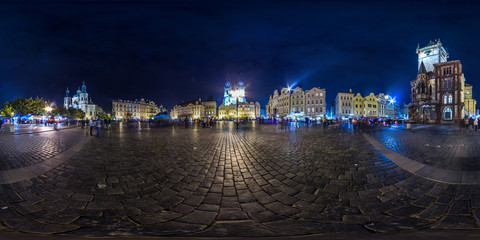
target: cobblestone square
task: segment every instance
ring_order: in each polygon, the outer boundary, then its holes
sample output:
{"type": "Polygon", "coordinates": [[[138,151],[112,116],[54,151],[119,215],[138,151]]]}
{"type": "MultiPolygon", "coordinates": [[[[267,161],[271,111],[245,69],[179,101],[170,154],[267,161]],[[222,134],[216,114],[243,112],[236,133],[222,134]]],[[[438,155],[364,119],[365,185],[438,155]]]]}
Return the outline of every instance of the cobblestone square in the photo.
{"type": "Polygon", "coordinates": [[[102,130],[100,137],[89,136],[86,129],[75,128],[58,131],[18,135],[0,134],[0,179],[1,183],[0,220],[5,228],[28,233],[60,234],[79,236],[132,235],[219,237],[287,236],[313,234],[357,234],[368,237],[372,234],[465,230],[476,233],[480,225],[480,166],[478,149],[480,134],[429,129],[411,130],[384,127],[355,129],[335,125],[327,127],[317,126],[288,127],[282,130],[278,125],[240,124],[238,131],[232,122],[220,122],[213,128],[175,126],[160,128],[124,124],[116,125],[110,130],[102,130]]]}

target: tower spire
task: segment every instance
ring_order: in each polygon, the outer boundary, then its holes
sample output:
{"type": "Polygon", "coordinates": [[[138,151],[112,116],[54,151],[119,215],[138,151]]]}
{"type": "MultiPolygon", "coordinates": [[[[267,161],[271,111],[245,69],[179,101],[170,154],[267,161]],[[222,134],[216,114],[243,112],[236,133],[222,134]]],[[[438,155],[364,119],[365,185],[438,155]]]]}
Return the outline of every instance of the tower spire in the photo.
{"type": "Polygon", "coordinates": [[[426,74],[427,72],[423,61],[422,61],[418,71],[418,74],[426,74]]]}

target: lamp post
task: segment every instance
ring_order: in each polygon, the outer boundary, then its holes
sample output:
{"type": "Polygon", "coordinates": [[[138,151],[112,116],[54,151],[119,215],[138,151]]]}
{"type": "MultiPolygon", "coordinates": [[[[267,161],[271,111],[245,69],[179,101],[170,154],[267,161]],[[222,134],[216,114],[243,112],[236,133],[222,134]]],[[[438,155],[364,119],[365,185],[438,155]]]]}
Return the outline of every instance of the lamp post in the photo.
{"type": "Polygon", "coordinates": [[[239,125],[239,119],[238,106],[239,102],[238,100],[238,96],[236,96],[236,106],[237,120],[236,127],[238,131],[239,125]]]}

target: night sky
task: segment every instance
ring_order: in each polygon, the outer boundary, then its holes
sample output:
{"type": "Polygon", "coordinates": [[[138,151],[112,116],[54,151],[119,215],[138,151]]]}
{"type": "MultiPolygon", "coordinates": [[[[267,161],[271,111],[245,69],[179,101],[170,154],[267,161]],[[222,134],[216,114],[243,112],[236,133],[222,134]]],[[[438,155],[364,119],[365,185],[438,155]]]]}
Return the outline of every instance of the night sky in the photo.
{"type": "Polygon", "coordinates": [[[62,105],[66,87],[73,92],[85,81],[92,100],[110,112],[112,99],[133,99],[147,98],[171,108],[182,101],[212,95],[221,103],[226,75],[230,73],[233,81],[241,72],[247,85],[247,101],[260,101],[263,109],[272,91],[296,82],[305,89],[316,86],[327,89],[327,104],[332,104],[337,92],[351,89],[362,94],[382,92],[396,96],[400,102],[409,102],[409,83],[417,74],[416,44],[424,46],[431,40],[439,37],[451,56],[449,60],[461,60],[466,81],[474,86],[474,98],[480,99],[480,71],[476,71],[480,53],[479,43],[480,37],[480,4],[470,1],[434,1],[424,2],[356,1],[337,3],[306,1],[150,1],[85,1],[13,2],[0,4],[0,103],[19,97],[31,97],[40,96],[62,105]]]}

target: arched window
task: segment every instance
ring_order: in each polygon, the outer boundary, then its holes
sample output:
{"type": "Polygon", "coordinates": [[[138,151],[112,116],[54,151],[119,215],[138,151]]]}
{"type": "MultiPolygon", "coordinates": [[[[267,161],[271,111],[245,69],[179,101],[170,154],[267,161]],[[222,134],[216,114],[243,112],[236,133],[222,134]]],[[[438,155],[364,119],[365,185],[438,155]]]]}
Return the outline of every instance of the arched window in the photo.
{"type": "Polygon", "coordinates": [[[443,99],[443,103],[446,104],[447,104],[447,95],[444,95],[443,99]]]}
{"type": "Polygon", "coordinates": [[[448,107],[444,109],[444,120],[452,120],[452,111],[450,107],[448,107]]]}
{"type": "Polygon", "coordinates": [[[452,95],[450,94],[448,98],[448,103],[451,104],[452,102],[452,95]]]}

